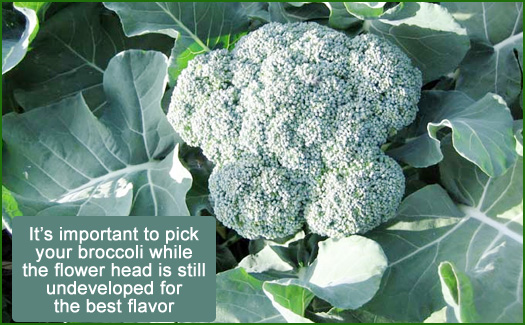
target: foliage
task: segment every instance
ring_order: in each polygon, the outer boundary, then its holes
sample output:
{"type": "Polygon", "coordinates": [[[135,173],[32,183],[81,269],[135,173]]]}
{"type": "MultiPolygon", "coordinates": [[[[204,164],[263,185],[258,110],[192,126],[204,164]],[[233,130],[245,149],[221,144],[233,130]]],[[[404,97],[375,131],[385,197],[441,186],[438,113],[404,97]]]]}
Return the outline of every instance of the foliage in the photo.
{"type": "MultiPolygon", "coordinates": [[[[397,46],[422,73],[423,84],[419,112],[411,125],[387,134],[377,145],[401,166],[407,188],[394,218],[373,230],[337,239],[321,237],[305,226],[291,238],[247,240],[219,222],[217,229],[217,322],[387,322],[396,321],[523,322],[523,113],[522,109],[523,67],[522,3],[263,3],[27,3],[3,3],[2,87],[3,91],[2,205],[4,233],[4,259],[9,260],[10,220],[18,215],[198,215],[215,213],[208,194],[217,168],[200,150],[186,145],[168,122],[166,105],[178,80],[192,64],[209,56],[203,54],[219,48],[227,55],[242,45],[242,37],[271,23],[313,22],[334,28],[355,39],[386,39],[397,46]]],[[[284,145],[264,149],[275,153],[278,160],[298,154],[284,145]]],[[[353,195],[336,179],[328,186],[339,198],[353,195]]],[[[326,188],[316,194],[327,201],[323,208],[333,210],[345,204],[327,199],[326,188]]],[[[291,92],[282,81],[273,85],[276,92],[291,92]]],[[[231,159],[250,166],[250,160],[225,155],[225,160],[231,159]]],[[[274,201],[275,209],[287,211],[293,207],[274,201]]],[[[9,291],[3,291],[3,305],[10,306],[9,291]]],[[[210,131],[217,119],[198,126],[210,131]]],[[[296,135],[309,130],[306,126],[295,126],[296,135]]],[[[202,144],[205,154],[214,148],[202,144]]],[[[316,147],[310,154],[315,155],[324,149],[316,147]]],[[[4,308],[3,320],[11,319],[4,308]]],[[[336,164],[341,159],[329,155],[336,164]]],[[[247,192],[252,184],[244,182],[247,192]]]]}

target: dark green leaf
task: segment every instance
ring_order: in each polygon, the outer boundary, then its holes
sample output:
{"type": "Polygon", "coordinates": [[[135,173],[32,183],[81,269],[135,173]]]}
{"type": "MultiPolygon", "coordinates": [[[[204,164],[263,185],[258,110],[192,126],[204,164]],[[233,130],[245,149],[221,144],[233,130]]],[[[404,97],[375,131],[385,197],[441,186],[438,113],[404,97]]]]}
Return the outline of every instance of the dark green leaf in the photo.
{"type": "Polygon", "coordinates": [[[93,115],[80,95],[68,98],[56,104],[32,110],[22,114],[9,113],[3,117],[3,136],[5,143],[3,159],[3,182],[13,193],[19,204],[20,210],[26,215],[48,214],[79,215],[188,215],[184,197],[191,185],[191,176],[178,159],[174,132],[160,106],[161,98],[166,85],[167,58],[162,53],[131,50],[117,55],[109,64],[104,75],[104,89],[109,103],[100,120],[93,115]]]}
{"type": "Polygon", "coordinates": [[[420,109],[417,126],[416,136],[402,146],[389,151],[390,155],[411,165],[418,168],[431,166],[441,161],[443,157],[441,152],[438,131],[444,127],[451,128],[454,148],[464,157],[477,165],[487,174],[494,177],[501,175],[514,164],[517,157],[513,132],[513,123],[510,111],[499,95],[488,94],[480,100],[476,102],[463,93],[456,91],[427,91],[423,93],[419,105],[420,109]]]}
{"type": "Polygon", "coordinates": [[[38,19],[36,13],[33,9],[23,7],[19,7],[15,5],[13,10],[2,8],[2,75],[15,67],[23,59],[27,52],[31,37],[37,28],[38,24],[38,19]]]}
{"type": "Polygon", "coordinates": [[[461,27],[445,9],[436,4],[407,2],[399,13],[387,18],[367,21],[365,26],[368,31],[386,38],[399,47],[412,59],[413,63],[422,71],[424,82],[432,81],[454,70],[459,64],[469,49],[469,39],[465,29],[461,27]],[[404,11],[412,14],[404,15],[404,11]]]}
{"type": "Polygon", "coordinates": [[[216,280],[217,285],[216,290],[216,317],[215,322],[241,322],[245,323],[264,322],[270,322],[283,323],[287,321],[285,319],[278,310],[274,308],[270,300],[264,293],[262,289],[263,282],[248,274],[242,267],[224,272],[218,274],[216,280]]]}
{"type": "Polygon", "coordinates": [[[358,18],[363,20],[368,19],[379,18],[384,12],[384,7],[387,2],[344,2],[344,5],[348,12],[358,18]]]}
{"type": "Polygon", "coordinates": [[[281,312],[288,322],[293,323],[306,323],[311,321],[305,318],[304,315],[305,310],[314,297],[313,293],[302,287],[291,285],[284,285],[272,282],[265,282],[263,285],[263,289],[265,293],[271,300],[275,308],[281,312]]]}
{"type": "Polygon", "coordinates": [[[523,4],[519,2],[493,2],[489,3],[483,2],[446,2],[442,3],[460,23],[465,27],[472,41],[472,47],[460,66],[460,75],[457,85],[457,89],[465,92],[474,99],[482,98],[488,92],[498,93],[509,104],[521,94],[522,84],[523,28],[522,24],[523,18],[522,10],[523,4]]]}
{"type": "Polygon", "coordinates": [[[439,284],[438,265],[444,261],[450,261],[462,272],[466,273],[473,280],[474,292],[482,293],[475,296],[475,303],[481,319],[488,322],[522,322],[522,312],[523,214],[522,158],[518,159],[515,165],[500,177],[490,178],[473,164],[457,155],[448,136],[443,142],[444,159],[440,164],[442,182],[461,204],[457,206],[439,185],[430,185],[408,196],[401,204],[398,216],[392,223],[370,233],[370,237],[380,243],[389,259],[389,264],[377,295],[364,307],[370,312],[399,321],[411,321],[420,322],[445,305],[439,284]]]}
{"type": "Polygon", "coordinates": [[[77,95],[81,93],[90,108],[98,115],[103,107],[108,102],[104,94],[102,82],[104,72],[110,59],[119,52],[131,48],[149,50],[159,50],[168,53],[174,43],[170,38],[159,35],[152,35],[134,38],[128,38],[124,36],[118,18],[98,4],[94,3],[75,3],[59,11],[44,23],[32,45],[33,50],[29,52],[23,61],[13,72],[11,76],[19,89],[15,89],[15,97],[18,103],[26,110],[48,105],[68,97],[77,95]]]}
{"type": "Polygon", "coordinates": [[[197,55],[219,48],[231,48],[240,37],[248,31],[249,25],[249,20],[244,7],[240,3],[186,2],[106,2],[105,6],[118,14],[127,37],[152,33],[158,33],[167,35],[177,40],[172,52],[169,74],[172,82],[186,66],[188,61],[192,59],[197,55]]]}
{"type": "Polygon", "coordinates": [[[318,3],[308,3],[304,2],[294,3],[269,2],[269,7],[270,21],[277,22],[286,23],[306,21],[325,19],[329,17],[329,11],[325,5],[318,3]]]}

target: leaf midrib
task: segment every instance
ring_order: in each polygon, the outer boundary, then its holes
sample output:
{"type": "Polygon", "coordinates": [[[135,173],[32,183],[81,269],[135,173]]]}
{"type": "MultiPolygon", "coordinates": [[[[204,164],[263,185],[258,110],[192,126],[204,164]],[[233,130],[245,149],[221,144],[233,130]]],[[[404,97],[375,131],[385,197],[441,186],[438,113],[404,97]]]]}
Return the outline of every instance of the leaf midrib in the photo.
{"type": "MultiPolygon", "coordinates": [[[[169,11],[157,2],[154,3],[160,8],[171,18],[172,18],[175,23],[187,34],[200,46],[206,51],[209,52],[211,51],[209,47],[204,44],[200,38],[195,34],[185,25],[178,19],[169,11]]],[[[195,4],[192,5],[195,6],[195,4]]]]}
{"type": "MultiPolygon", "coordinates": [[[[162,162],[158,160],[151,160],[144,163],[136,165],[128,165],[124,168],[117,170],[111,172],[95,178],[93,178],[88,182],[76,188],[69,190],[60,197],[62,197],[68,194],[84,190],[101,183],[108,181],[113,180],[119,177],[146,170],[157,169],[156,167],[162,162]]],[[[51,201],[57,201],[61,198],[56,199],[51,201]]]]}

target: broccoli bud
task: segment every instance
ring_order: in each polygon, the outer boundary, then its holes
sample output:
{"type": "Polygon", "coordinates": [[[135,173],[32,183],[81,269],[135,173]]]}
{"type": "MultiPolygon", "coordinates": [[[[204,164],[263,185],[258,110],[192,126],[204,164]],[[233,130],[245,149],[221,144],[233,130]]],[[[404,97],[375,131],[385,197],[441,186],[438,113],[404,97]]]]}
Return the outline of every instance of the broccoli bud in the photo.
{"type": "Polygon", "coordinates": [[[296,232],[304,225],[304,219],[296,217],[302,215],[303,203],[307,198],[305,184],[298,175],[291,170],[276,166],[265,166],[263,162],[256,159],[247,159],[228,164],[214,170],[209,180],[210,197],[214,205],[214,210],[217,217],[225,226],[235,229],[243,237],[252,239],[260,237],[271,238],[283,237],[296,232]]]}
{"type": "Polygon", "coordinates": [[[319,183],[313,190],[311,203],[306,206],[305,217],[310,229],[315,233],[332,237],[342,237],[357,233],[364,233],[374,228],[393,217],[404,193],[405,179],[400,166],[391,158],[376,149],[369,155],[355,159],[342,168],[331,170],[323,175],[319,183]]]}

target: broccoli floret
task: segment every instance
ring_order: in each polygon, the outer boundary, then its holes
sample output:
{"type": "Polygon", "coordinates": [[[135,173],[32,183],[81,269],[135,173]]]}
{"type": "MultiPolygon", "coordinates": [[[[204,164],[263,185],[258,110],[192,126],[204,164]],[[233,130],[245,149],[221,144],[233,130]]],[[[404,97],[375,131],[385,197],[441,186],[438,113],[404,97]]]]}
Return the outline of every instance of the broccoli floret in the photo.
{"type": "Polygon", "coordinates": [[[266,166],[258,159],[248,159],[235,162],[214,170],[209,180],[210,197],[216,214],[225,226],[235,229],[243,237],[252,239],[260,237],[271,238],[280,238],[296,232],[304,225],[304,219],[296,217],[302,213],[304,201],[307,200],[305,184],[300,175],[291,170],[277,166],[266,166]]]}
{"type": "MultiPolygon", "coordinates": [[[[394,165],[397,177],[399,167],[392,161],[377,154],[378,148],[385,143],[388,135],[411,123],[415,118],[422,80],[420,73],[401,50],[384,39],[373,35],[361,35],[351,38],[331,28],[314,23],[270,23],[243,37],[232,51],[218,50],[196,57],[180,75],[173,93],[168,118],[176,130],[188,144],[201,147],[205,155],[217,165],[209,186],[217,218],[246,237],[291,235],[305,219],[305,209],[309,211],[308,220],[319,220],[313,217],[314,211],[325,213],[329,206],[323,194],[331,177],[344,177],[348,184],[373,183],[373,178],[355,170],[357,165],[394,165]],[[258,181],[259,173],[268,173],[268,168],[278,170],[287,175],[301,175],[299,191],[275,188],[273,193],[278,196],[286,194],[297,204],[269,209],[272,204],[280,204],[269,196],[261,196],[261,202],[253,203],[254,193],[271,193],[258,181]],[[253,179],[240,187],[243,191],[231,192],[233,174],[253,179]],[[284,210],[289,214],[285,226],[276,231],[270,224],[283,217],[284,210]],[[258,220],[257,225],[245,226],[249,220],[258,220]],[[250,165],[243,164],[243,160],[250,160],[250,165]]],[[[340,195],[355,200],[329,213],[335,224],[341,224],[341,219],[357,217],[351,208],[361,207],[360,220],[373,220],[369,228],[363,225],[323,231],[331,236],[345,235],[368,230],[392,215],[399,203],[399,193],[403,194],[404,184],[394,179],[388,188],[393,191],[391,200],[379,200],[377,204],[384,204],[384,208],[374,206],[364,209],[364,200],[354,197],[350,189],[340,195]]],[[[363,191],[372,191],[375,187],[369,184],[363,191]]],[[[312,230],[321,232],[322,227],[314,226],[312,230]]],[[[353,224],[351,219],[346,225],[353,224]]]]}
{"type": "Polygon", "coordinates": [[[319,183],[313,190],[311,203],[306,205],[305,212],[306,221],[313,232],[331,237],[340,237],[358,233],[364,233],[374,228],[393,217],[404,193],[405,179],[401,167],[391,158],[376,149],[368,154],[354,160],[343,168],[331,170],[323,175],[319,183]]]}

